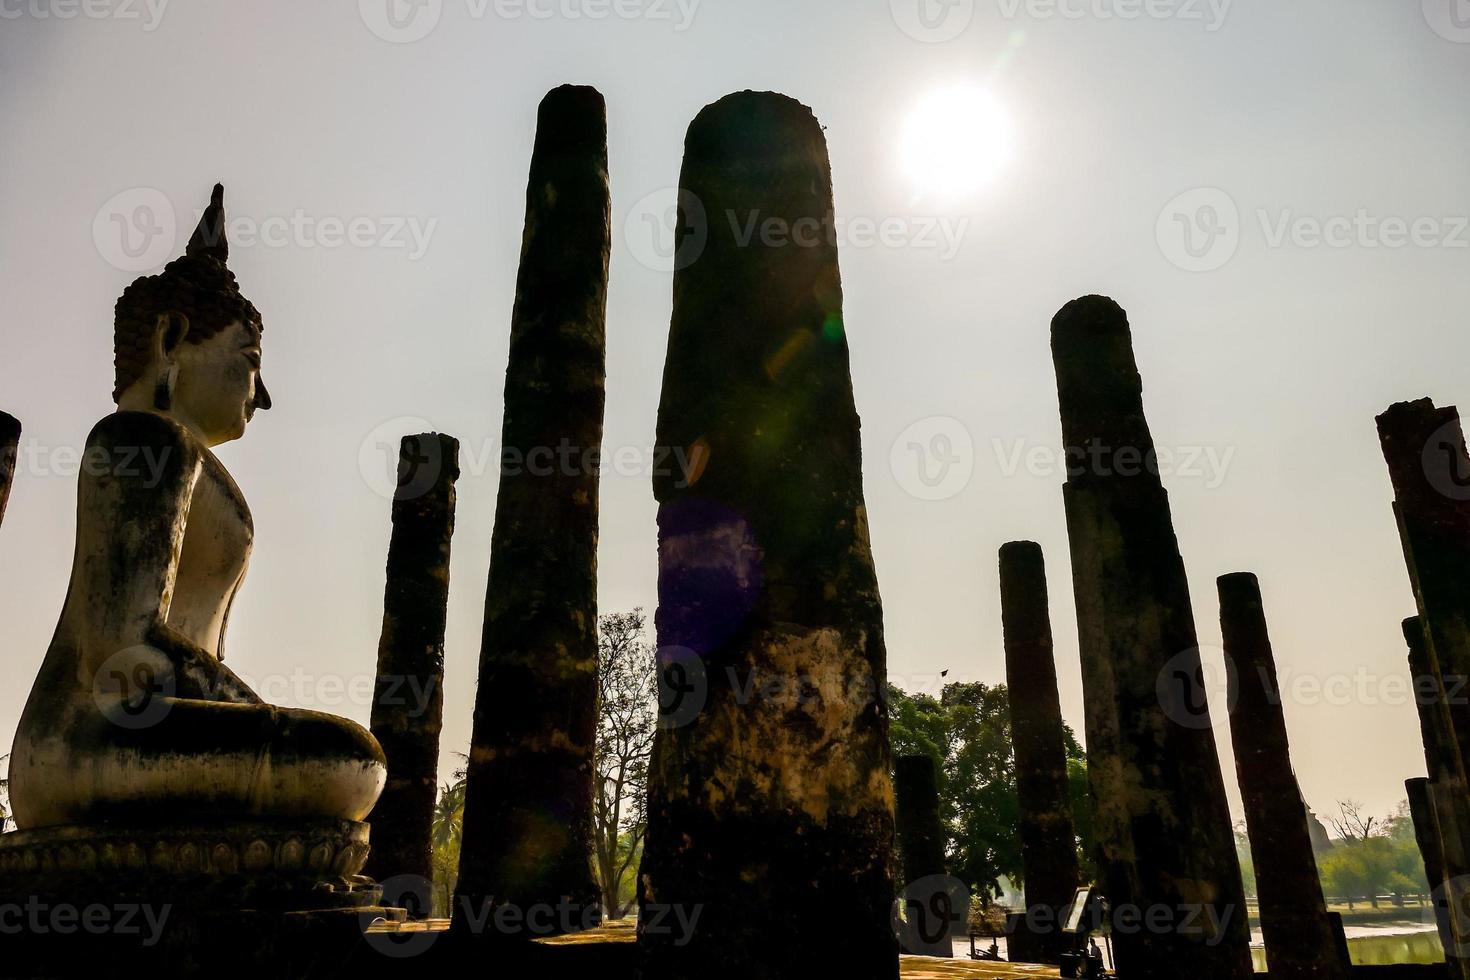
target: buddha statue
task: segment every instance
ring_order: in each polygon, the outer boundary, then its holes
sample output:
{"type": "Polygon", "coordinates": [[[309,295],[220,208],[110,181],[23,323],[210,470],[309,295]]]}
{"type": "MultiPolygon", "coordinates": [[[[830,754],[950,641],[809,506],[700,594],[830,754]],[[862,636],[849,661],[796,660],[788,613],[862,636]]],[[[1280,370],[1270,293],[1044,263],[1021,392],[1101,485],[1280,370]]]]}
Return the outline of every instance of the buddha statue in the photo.
{"type": "MultiPolygon", "coordinates": [[[[139,278],[125,290],[115,310],[115,412],[98,423],[88,437],[79,483],[75,553],[65,606],[19,724],[9,768],[12,809],[21,840],[86,842],[91,830],[132,832],[126,847],[149,851],[148,833],[173,834],[160,867],[274,870],[278,864],[354,876],[366,857],[366,818],[386,781],[385,755],[371,734],[350,720],[315,711],[266,705],[224,662],[227,623],[252,550],[253,526],[246,500],[212,448],[241,437],[256,411],[271,408],[261,376],[261,318],[227,267],[222,186],[218,186],[184,253],[157,275],[139,278]]],[[[91,853],[105,857],[117,850],[98,846],[91,853]]]]}

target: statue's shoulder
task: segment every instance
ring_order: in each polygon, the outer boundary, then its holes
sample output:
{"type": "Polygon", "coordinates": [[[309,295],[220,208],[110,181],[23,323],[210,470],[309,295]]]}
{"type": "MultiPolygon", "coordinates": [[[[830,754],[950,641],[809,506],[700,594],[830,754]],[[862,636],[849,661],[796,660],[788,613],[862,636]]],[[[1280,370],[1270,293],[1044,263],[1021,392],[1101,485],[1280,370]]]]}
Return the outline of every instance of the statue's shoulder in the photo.
{"type": "Polygon", "coordinates": [[[195,438],[178,422],[158,414],[134,411],[120,411],[103,417],[93,428],[87,437],[84,472],[123,477],[137,473],[157,478],[170,471],[177,473],[194,468],[201,456],[201,450],[195,438]]]}

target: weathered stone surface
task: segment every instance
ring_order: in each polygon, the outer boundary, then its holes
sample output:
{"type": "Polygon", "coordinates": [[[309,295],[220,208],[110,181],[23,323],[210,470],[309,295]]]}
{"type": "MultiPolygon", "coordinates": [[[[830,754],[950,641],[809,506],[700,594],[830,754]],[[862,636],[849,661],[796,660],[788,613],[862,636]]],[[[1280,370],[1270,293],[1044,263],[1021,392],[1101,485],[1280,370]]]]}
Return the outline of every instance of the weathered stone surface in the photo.
{"type": "Polygon", "coordinates": [[[0,522],[3,522],[13,482],[17,460],[19,438],[21,433],[21,424],[16,418],[4,412],[0,412],[0,522]]]}
{"type": "Polygon", "coordinates": [[[1430,778],[1408,779],[1405,784],[1416,840],[1424,865],[1427,879],[1430,886],[1437,931],[1443,948],[1447,951],[1454,949],[1456,940],[1452,924],[1452,912],[1449,906],[1445,885],[1448,879],[1438,823],[1435,817],[1430,778]]]}
{"type": "Polygon", "coordinates": [[[688,453],[689,469],[654,475],[660,509],[658,643],[665,699],[651,766],[648,834],[640,876],[640,945],[644,977],[759,980],[800,976],[896,977],[898,952],[892,929],[894,805],[885,703],[886,665],[881,609],[862,489],[859,430],[851,383],[833,219],[830,167],[821,127],[808,108],[779,94],[743,92],[704,109],[689,128],[681,185],[680,255],[689,260],[677,275],[656,445],[688,453]],[[702,915],[689,943],[650,927],[652,910],[670,906],[702,915]],[[739,231],[757,217],[770,232],[745,240],[739,231]]]}
{"type": "Polygon", "coordinates": [[[1240,573],[1218,578],[1222,632],[1231,687],[1237,698],[1230,720],[1233,746],[1257,882],[1259,908],[1271,976],[1276,980],[1347,980],[1350,965],[1339,957],[1337,940],[1328,917],[1299,786],[1294,773],[1276,668],[1256,575],[1240,573]]]}
{"type": "MultiPolygon", "coordinates": [[[[438,787],[439,744],[443,711],[444,646],[460,447],[453,437],[431,433],[405,437],[401,442],[397,488],[392,506],[392,531],[387,562],[384,608],[371,727],[388,760],[387,784],[371,816],[373,847],[366,873],[381,880],[410,875],[432,882],[432,822],[438,787]]],[[[429,908],[409,910],[427,917],[429,908]]]]}
{"type": "Polygon", "coordinates": [[[1011,542],[1000,548],[1000,582],[1006,670],[1020,812],[1020,830],[1027,914],[1010,937],[1011,959],[1035,962],[1056,962],[1066,943],[1057,925],[1060,912],[1069,904],[1081,879],[1067,771],[1064,725],[1059,698],[1042,547],[1034,542],[1011,542]]]}
{"type": "MultiPolygon", "coordinates": [[[[1435,676],[1443,690],[1463,691],[1470,676],[1470,591],[1463,586],[1470,569],[1470,461],[1456,408],[1437,409],[1428,398],[1394,405],[1376,420],[1395,495],[1394,505],[1402,546],[1424,634],[1427,675],[1435,676]]],[[[1448,698],[1444,706],[1460,760],[1470,759],[1470,698],[1448,698]]],[[[1466,775],[1462,761],[1459,775],[1466,775]]]]}
{"type": "MultiPolygon", "coordinates": [[[[516,906],[527,918],[534,908],[564,905],[595,914],[601,899],[590,870],[597,691],[596,554],[598,535],[598,468],[604,409],[606,291],[610,236],[605,103],[593,88],[564,86],[549,93],[541,104],[528,184],[526,217],[504,399],[503,450],[468,777],[457,912],[486,903],[516,906]]],[[[539,929],[530,924],[517,934],[529,937],[539,929]]]]}
{"type": "Polygon", "coordinates": [[[1241,978],[1252,975],[1244,896],[1219,761],[1212,735],[1187,581],[1142,404],[1142,383],[1135,364],[1126,313],[1110,299],[1092,295],[1067,304],[1052,322],[1052,340],[1069,474],[1064,490],[1070,541],[1086,704],[1087,743],[1100,862],[1116,919],[1127,908],[1169,917],[1169,927],[1115,932],[1114,943],[1120,971],[1137,980],[1241,978]]]}

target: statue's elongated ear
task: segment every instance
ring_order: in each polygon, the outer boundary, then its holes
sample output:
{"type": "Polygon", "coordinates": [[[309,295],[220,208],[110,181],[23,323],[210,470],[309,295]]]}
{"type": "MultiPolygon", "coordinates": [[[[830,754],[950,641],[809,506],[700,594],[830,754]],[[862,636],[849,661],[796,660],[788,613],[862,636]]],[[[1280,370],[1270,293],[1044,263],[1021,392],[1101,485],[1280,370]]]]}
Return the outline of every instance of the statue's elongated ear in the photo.
{"type": "Polygon", "coordinates": [[[178,311],[170,310],[159,314],[156,321],[153,342],[155,357],[160,360],[168,359],[183,342],[189,331],[189,321],[186,315],[178,311]]]}

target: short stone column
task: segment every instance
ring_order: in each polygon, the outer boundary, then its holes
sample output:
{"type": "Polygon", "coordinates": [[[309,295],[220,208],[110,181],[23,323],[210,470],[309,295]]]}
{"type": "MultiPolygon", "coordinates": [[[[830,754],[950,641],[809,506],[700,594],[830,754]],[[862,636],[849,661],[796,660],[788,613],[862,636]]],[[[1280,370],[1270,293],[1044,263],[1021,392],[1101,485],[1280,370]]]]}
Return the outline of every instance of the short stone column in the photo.
{"type": "Polygon", "coordinates": [[[17,418],[0,411],[0,523],[2,523],[13,483],[17,464],[19,439],[21,434],[21,424],[17,418]]]}
{"type": "Polygon", "coordinates": [[[596,568],[605,369],[605,323],[610,224],[605,103],[595,89],[564,85],[541,102],[527,192],[526,217],[505,384],[501,465],[464,815],[457,924],[469,929],[471,917],[494,923],[495,934],[528,937],[582,930],[599,922],[601,897],[590,868],[593,827],[594,761],[598,686],[596,568]],[[506,913],[485,918],[486,903],[507,908],[506,913]]]}
{"type": "Polygon", "coordinates": [[[1442,946],[1447,952],[1453,950],[1456,942],[1446,888],[1448,879],[1438,823],[1435,816],[1430,779],[1424,778],[1408,779],[1405,784],[1416,841],[1422,858],[1430,889],[1437,930],[1442,946]]]}
{"type": "MultiPolygon", "coordinates": [[[[401,444],[386,575],[383,624],[380,636],[371,729],[387,757],[387,783],[370,817],[372,850],[364,874],[382,881],[405,876],[433,882],[432,823],[438,788],[438,766],[443,709],[444,650],[459,448],[457,440],[439,433],[405,436],[401,444]]],[[[427,898],[420,888],[390,888],[386,897],[408,903],[427,898]]],[[[410,913],[425,918],[431,913],[426,901],[423,908],[409,908],[410,913]]]]}
{"type": "Polygon", "coordinates": [[[1059,916],[1070,903],[1081,878],[1067,769],[1065,727],[1060,705],[1043,553],[1039,543],[1014,541],[1000,548],[1000,583],[1007,683],[1018,792],[1026,914],[1015,921],[1007,943],[1011,961],[1056,963],[1067,944],[1059,926],[1059,916]]]}
{"type": "Polygon", "coordinates": [[[892,924],[894,818],[881,603],[870,545],[835,236],[830,166],[822,128],[809,108],[781,95],[744,91],[705,108],[690,127],[685,144],[674,303],[656,441],[671,462],[653,477],[659,508],[659,666],[664,695],[661,724],[651,761],[648,829],[640,876],[640,953],[644,978],[718,980],[813,976],[896,978],[897,946],[892,924]],[[667,925],[677,914],[700,919],[685,933],[667,925]]]}
{"type": "Polygon", "coordinates": [[[1142,389],[1125,312],[1110,299],[1092,295],[1067,304],[1054,319],[1051,333],[1069,475],[1064,488],[1085,694],[1089,767],[1100,862],[1115,918],[1114,948],[1120,973],[1132,980],[1237,980],[1251,976],[1247,911],[1221,769],[1212,733],[1186,576],[1142,403],[1142,389]],[[1153,914],[1154,928],[1142,928],[1136,916],[1153,914]]]}
{"type": "Polygon", "coordinates": [[[1292,765],[1279,684],[1258,581],[1251,573],[1222,576],[1218,581],[1222,633],[1230,684],[1237,698],[1230,720],[1233,747],[1257,881],[1259,908],[1272,980],[1347,980],[1350,964],[1340,959],[1337,940],[1328,915],[1302,798],[1292,765]]]}
{"type": "MultiPolygon", "coordinates": [[[[946,837],[941,812],[938,768],[933,758],[926,755],[898,756],[894,761],[894,785],[896,801],[896,833],[903,877],[901,892],[934,900],[944,889],[936,887],[909,888],[920,882],[935,882],[946,875],[946,837]]],[[[952,946],[946,942],[932,942],[904,951],[920,955],[952,956],[952,946]]],[[[919,935],[939,935],[945,931],[943,922],[920,923],[914,932],[919,935]]],[[[908,915],[928,916],[931,910],[926,907],[913,907],[908,915]]]]}

